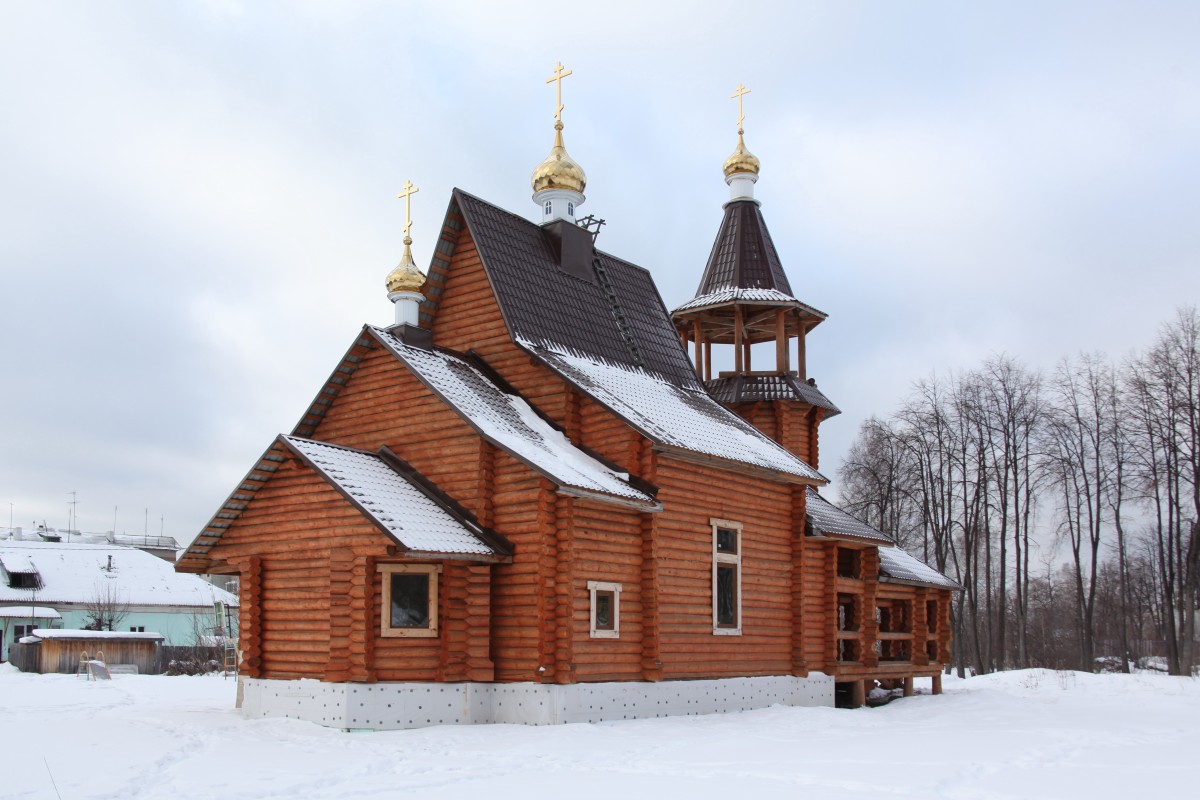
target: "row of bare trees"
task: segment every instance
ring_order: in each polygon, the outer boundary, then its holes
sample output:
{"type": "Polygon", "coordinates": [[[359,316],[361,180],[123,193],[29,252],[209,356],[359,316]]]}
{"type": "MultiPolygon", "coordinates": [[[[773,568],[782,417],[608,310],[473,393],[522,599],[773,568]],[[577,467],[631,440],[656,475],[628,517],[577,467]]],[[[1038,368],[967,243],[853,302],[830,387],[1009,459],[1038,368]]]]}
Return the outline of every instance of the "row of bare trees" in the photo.
{"type": "Polygon", "coordinates": [[[1195,624],[1200,575],[1200,321],[1195,308],[1186,308],[1162,328],[1153,346],[1118,363],[1094,354],[1064,360],[1048,375],[1001,355],[964,374],[918,381],[908,401],[888,418],[866,420],[840,472],[842,504],[963,585],[953,609],[957,669],[981,671],[1030,666],[1094,668],[1101,657],[1114,657],[1122,669],[1137,656],[1163,655],[1171,674],[1186,674],[1196,665],[1195,624]]]}

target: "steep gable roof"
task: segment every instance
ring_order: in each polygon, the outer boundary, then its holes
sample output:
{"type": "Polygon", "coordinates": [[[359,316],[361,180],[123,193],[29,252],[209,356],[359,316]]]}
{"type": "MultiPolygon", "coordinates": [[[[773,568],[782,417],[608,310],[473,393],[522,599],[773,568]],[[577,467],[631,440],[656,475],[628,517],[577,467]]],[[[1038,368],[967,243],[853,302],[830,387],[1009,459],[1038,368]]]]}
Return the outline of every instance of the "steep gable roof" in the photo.
{"type": "MultiPolygon", "coordinates": [[[[660,446],[709,458],[765,469],[803,481],[827,482],[818,472],[716,402],[700,382],[648,271],[600,251],[594,251],[590,271],[578,274],[560,267],[553,231],[456,189],[446,218],[462,214],[513,340],[537,359],[660,446]]],[[[449,252],[438,252],[433,268],[448,265],[449,252]]]]}
{"type": "Polygon", "coordinates": [[[512,548],[505,538],[479,526],[469,513],[385,447],[374,453],[294,436],[279,435],[180,558],[175,567],[182,572],[209,572],[210,552],[282,466],[294,455],[337,491],[372,524],[411,556],[436,556],[495,562],[511,557],[512,548]]]}
{"type": "Polygon", "coordinates": [[[368,331],[391,352],[423,383],[488,441],[552,481],[568,493],[631,506],[648,511],[660,510],[661,506],[650,493],[634,485],[629,476],[575,445],[514,391],[499,386],[477,365],[457,354],[448,351],[407,345],[388,329],[369,327],[368,331]]]}
{"type": "Polygon", "coordinates": [[[511,336],[530,342],[553,344],[603,360],[638,367],[660,374],[673,384],[698,387],[698,379],[682,347],[651,276],[645,269],[598,250],[593,253],[590,274],[584,278],[560,268],[552,231],[455,188],[450,210],[459,209],[469,228],[511,336]]]}

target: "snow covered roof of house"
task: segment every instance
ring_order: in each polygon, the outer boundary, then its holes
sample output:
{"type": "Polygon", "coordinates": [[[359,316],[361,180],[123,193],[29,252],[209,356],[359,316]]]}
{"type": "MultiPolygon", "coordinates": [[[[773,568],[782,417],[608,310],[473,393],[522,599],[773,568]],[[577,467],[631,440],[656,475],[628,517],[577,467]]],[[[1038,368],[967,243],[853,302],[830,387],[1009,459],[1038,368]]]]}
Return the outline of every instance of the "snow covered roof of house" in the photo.
{"type": "Polygon", "coordinates": [[[894,582],[914,583],[961,591],[962,586],[895,545],[888,547],[880,546],[879,551],[881,576],[894,582]]]}
{"type": "Polygon", "coordinates": [[[313,469],[385,535],[413,555],[438,555],[485,561],[506,560],[512,553],[511,544],[503,537],[478,525],[472,516],[388,448],[375,453],[295,436],[279,435],[179,559],[178,569],[189,572],[204,572],[212,569],[207,554],[292,453],[313,469]]]}
{"type": "Polygon", "coordinates": [[[809,488],[807,492],[806,501],[807,514],[814,531],[819,534],[829,536],[844,536],[876,542],[893,543],[891,538],[824,499],[815,489],[809,488]]]}
{"type": "Polygon", "coordinates": [[[0,565],[8,575],[19,574],[25,574],[36,575],[38,571],[30,559],[27,554],[18,552],[8,552],[0,551],[0,565]]]}
{"type": "Polygon", "coordinates": [[[387,330],[371,327],[371,332],[409,368],[428,388],[440,397],[487,440],[559,485],[580,494],[603,500],[614,500],[648,510],[661,508],[652,496],[631,484],[629,475],[610,466],[576,446],[557,428],[541,416],[522,398],[499,387],[477,366],[457,355],[441,350],[408,346],[387,330]]]}
{"type": "Polygon", "coordinates": [[[416,553],[493,556],[496,549],[481,538],[484,534],[480,527],[452,513],[425,490],[400,474],[383,456],[356,449],[290,436],[279,438],[361,509],[377,526],[385,530],[408,551],[416,553]]]}
{"type": "Polygon", "coordinates": [[[845,536],[877,544],[880,561],[880,573],[882,578],[894,582],[911,583],[958,590],[961,586],[898,547],[890,537],[830,503],[810,487],[807,491],[806,506],[808,519],[816,533],[829,536],[845,536]]]}
{"type": "Polygon", "coordinates": [[[41,606],[19,605],[13,605],[11,606],[0,606],[0,618],[17,619],[23,618],[28,619],[60,619],[61,615],[55,609],[41,606]]]}
{"type": "Polygon", "coordinates": [[[599,360],[592,356],[524,341],[518,342],[530,352],[571,383],[622,418],[646,437],[658,444],[723,460],[737,462],[814,481],[828,482],[821,474],[716,401],[702,388],[693,389],[670,383],[659,375],[634,366],[599,360]]]}
{"type": "Polygon", "coordinates": [[[40,580],[40,588],[13,588],[8,580],[0,581],[0,603],[17,605],[32,603],[49,606],[60,604],[85,604],[96,598],[99,589],[111,587],[116,600],[131,607],[164,606],[210,608],[215,600],[237,606],[238,597],[193,575],[177,574],[169,562],[136,548],[101,544],[10,541],[0,541],[0,563],[32,564],[40,580]]]}

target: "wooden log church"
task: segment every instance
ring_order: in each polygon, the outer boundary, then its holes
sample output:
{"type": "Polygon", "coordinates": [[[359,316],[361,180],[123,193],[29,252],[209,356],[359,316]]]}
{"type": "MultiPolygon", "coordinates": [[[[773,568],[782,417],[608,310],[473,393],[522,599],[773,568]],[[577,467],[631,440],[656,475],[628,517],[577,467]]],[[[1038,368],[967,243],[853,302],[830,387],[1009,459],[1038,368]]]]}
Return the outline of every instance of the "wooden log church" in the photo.
{"type": "Polygon", "coordinates": [[[860,705],[875,685],[912,692],[915,678],[928,678],[936,694],[948,654],[951,581],[820,496],[818,425],[839,411],[805,373],[806,336],[826,315],[795,298],[753,192],[760,163],[745,147],[740,118],[737,147],[723,167],[731,195],[695,298],[669,314],[648,271],[597,248],[595,231],[577,217],[587,178],[563,144],[560,100],[551,152],[531,176],[537,222],[504,210],[460,190],[453,190],[426,277],[413,262],[407,212],[402,263],[386,277],[396,324],[362,328],[294,430],[275,439],[178,562],[178,570],[241,576],[239,702],[247,716],[290,716],[344,729],[386,729],[461,722],[552,723],[717,712],[771,705],[860,705]],[[774,362],[752,370],[751,346],[773,341],[774,362]],[[713,372],[713,350],[732,349],[733,370],[713,372]]]}

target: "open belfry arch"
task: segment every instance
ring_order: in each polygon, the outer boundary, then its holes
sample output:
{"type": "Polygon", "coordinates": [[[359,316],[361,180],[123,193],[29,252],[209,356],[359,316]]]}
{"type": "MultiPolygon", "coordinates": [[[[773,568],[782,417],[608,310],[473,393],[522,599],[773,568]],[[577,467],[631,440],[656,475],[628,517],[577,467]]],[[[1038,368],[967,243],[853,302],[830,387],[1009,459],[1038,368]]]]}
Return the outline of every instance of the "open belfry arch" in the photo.
{"type": "Polygon", "coordinates": [[[387,729],[456,722],[548,723],[726,711],[775,705],[861,704],[868,687],[881,683],[912,691],[914,677],[936,678],[948,657],[950,581],[819,496],[827,480],[817,469],[817,426],[837,409],[804,373],[805,337],[826,316],[795,298],[752,192],[760,163],[745,147],[740,104],[737,148],[724,167],[732,194],[696,298],[669,315],[648,271],[597,248],[594,220],[578,218],[588,178],[564,143],[562,82],[573,73],[559,63],[547,82],[555,85],[554,136],[550,152],[530,176],[536,223],[454,189],[435,241],[427,275],[412,256],[414,184],[404,184],[403,256],[384,281],[395,322],[362,327],[292,432],[276,436],[177,564],[182,571],[237,574],[242,578],[239,703],[249,716],[291,716],[345,729],[387,729]],[[712,374],[712,347],[733,347],[733,371],[712,374]],[[751,345],[774,342],[774,364],[751,364],[751,345]]]}

